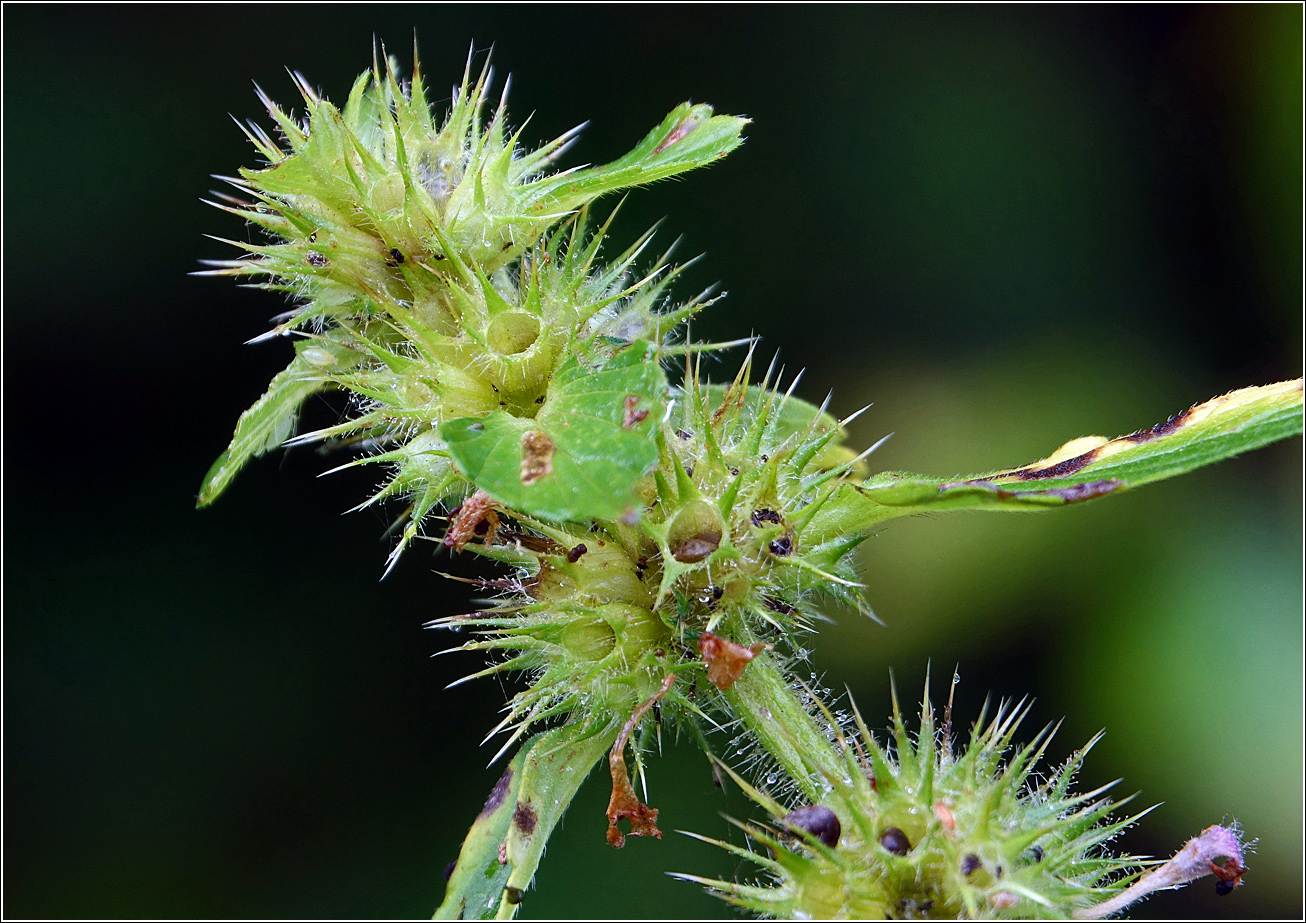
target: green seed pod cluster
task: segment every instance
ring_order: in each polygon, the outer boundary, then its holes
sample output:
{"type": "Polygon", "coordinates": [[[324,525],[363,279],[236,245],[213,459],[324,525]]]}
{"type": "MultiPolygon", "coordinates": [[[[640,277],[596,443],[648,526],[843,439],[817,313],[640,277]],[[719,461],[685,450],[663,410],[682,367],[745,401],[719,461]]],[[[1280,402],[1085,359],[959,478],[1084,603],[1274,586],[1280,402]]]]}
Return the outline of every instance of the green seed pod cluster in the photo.
{"type": "Polygon", "coordinates": [[[950,700],[942,728],[936,728],[927,686],[919,733],[912,739],[894,695],[892,749],[880,747],[855,709],[856,733],[838,736],[847,774],[825,777],[826,798],[792,810],[735,775],[750,797],[772,815],[768,825],[741,825],[766,854],[710,840],[764,868],[771,881],[752,884],[679,876],[706,885],[725,900],[759,913],[784,918],[905,919],[1066,918],[1119,892],[1135,878],[1142,863],[1134,857],[1112,857],[1101,847],[1142,815],[1114,821],[1108,816],[1118,805],[1104,795],[1110,785],[1081,794],[1071,793],[1072,780],[1100,734],[1040,782],[1034,771],[1054,732],[1045,728],[1028,745],[1013,747],[1014,736],[1029,707],[1001,705],[988,723],[982,713],[968,746],[958,753],[953,750],[950,700]]]}
{"type": "Polygon", "coordinates": [[[724,386],[703,384],[693,366],[672,413],[674,423],[661,441],[660,463],[655,472],[656,497],[643,531],[656,544],[650,556],[659,564],[658,605],[671,595],[682,601],[699,602],[705,611],[693,629],[710,632],[737,615],[752,636],[777,635],[791,642],[793,630],[811,627],[803,608],[818,593],[829,593],[856,609],[862,606],[849,554],[867,535],[825,536],[808,527],[842,484],[863,475],[862,458],[843,446],[844,422],[770,384],[771,369],[758,387],[747,384],[752,369],[751,354],[732,383],[724,386]]]}

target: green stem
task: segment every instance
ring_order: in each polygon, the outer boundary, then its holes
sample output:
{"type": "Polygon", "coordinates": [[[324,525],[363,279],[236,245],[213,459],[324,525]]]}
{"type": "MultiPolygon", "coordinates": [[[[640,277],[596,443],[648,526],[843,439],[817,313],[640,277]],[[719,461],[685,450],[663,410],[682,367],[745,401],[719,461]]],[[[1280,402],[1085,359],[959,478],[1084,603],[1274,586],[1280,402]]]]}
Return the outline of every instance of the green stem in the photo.
{"type": "Polygon", "coordinates": [[[770,654],[761,654],[752,661],[739,679],[724,694],[734,710],[770,756],[776,760],[807,798],[817,803],[825,797],[826,790],[820,780],[827,775],[842,779],[848,770],[824,730],[795,696],[776,660],[770,654]]]}

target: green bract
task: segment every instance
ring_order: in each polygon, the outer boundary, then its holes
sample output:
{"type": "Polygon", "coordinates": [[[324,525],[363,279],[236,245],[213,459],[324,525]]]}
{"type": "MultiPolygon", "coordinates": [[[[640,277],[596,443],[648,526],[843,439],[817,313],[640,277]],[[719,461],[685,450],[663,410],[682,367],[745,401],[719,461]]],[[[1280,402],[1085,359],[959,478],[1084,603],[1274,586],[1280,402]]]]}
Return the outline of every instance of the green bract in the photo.
{"type": "Polygon", "coordinates": [[[439,432],[458,467],[475,485],[507,508],[552,521],[636,517],[639,505],[634,483],[651,469],[657,458],[655,438],[665,407],[666,384],[653,345],[639,341],[595,368],[587,368],[572,356],[556,371],[534,418],[497,410],[484,418],[462,418],[442,423],[439,432]]]}

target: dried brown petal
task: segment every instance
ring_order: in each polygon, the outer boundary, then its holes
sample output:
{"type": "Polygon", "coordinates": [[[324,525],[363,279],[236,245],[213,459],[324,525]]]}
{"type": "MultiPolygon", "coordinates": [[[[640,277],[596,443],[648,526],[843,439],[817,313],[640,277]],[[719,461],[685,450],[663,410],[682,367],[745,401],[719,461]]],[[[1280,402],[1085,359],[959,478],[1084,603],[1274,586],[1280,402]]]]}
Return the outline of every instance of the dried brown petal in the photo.
{"type": "Polygon", "coordinates": [[[484,491],[477,491],[466,500],[459,509],[451,522],[443,542],[445,546],[459,552],[474,536],[484,533],[484,544],[493,544],[498,524],[498,518],[493,508],[493,502],[484,491]]]}
{"type": "Polygon", "coordinates": [[[662,834],[656,823],[658,810],[642,804],[630,783],[624,760],[624,750],[631,734],[642,718],[669,689],[675,680],[675,674],[670,674],[665,678],[659,691],[638,706],[619,734],[610,752],[609,763],[613,786],[607,813],[608,823],[607,842],[615,848],[621,848],[625,842],[625,837],[617,825],[623,817],[631,822],[630,836],[652,836],[660,838],[662,834]]]}
{"type": "Polygon", "coordinates": [[[708,680],[715,686],[723,691],[727,690],[739,679],[750,660],[771,646],[758,641],[750,647],[745,647],[710,632],[705,632],[700,636],[699,648],[707,667],[708,680]]]}

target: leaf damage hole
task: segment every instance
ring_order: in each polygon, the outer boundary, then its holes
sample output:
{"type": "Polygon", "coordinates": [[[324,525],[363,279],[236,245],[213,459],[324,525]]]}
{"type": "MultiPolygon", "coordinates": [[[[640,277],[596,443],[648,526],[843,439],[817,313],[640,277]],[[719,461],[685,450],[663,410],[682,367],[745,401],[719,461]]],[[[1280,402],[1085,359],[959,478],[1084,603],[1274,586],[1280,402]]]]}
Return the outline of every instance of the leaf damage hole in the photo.
{"type": "Polygon", "coordinates": [[[649,409],[636,409],[640,400],[639,396],[631,394],[625,397],[622,429],[630,429],[649,417],[649,409]]]}
{"type": "Polygon", "coordinates": [[[528,486],[553,473],[553,458],[556,448],[555,443],[546,433],[536,430],[530,430],[523,434],[521,441],[522,457],[520,473],[521,484],[528,486]]]}

